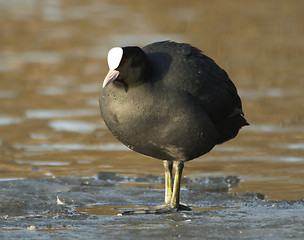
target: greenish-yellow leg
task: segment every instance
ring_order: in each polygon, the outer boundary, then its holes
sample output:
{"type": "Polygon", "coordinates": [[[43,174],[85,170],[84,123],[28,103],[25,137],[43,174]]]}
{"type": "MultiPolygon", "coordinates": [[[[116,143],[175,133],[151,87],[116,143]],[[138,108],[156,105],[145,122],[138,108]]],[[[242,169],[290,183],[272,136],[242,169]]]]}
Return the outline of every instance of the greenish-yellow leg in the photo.
{"type": "Polygon", "coordinates": [[[172,185],[172,165],[173,165],[172,161],[168,161],[164,160],[163,163],[165,170],[165,204],[168,205],[170,204],[172,196],[172,190],[173,192],[172,185]]]}
{"type": "Polygon", "coordinates": [[[165,205],[161,208],[168,209],[186,210],[190,210],[192,209],[185,204],[181,203],[180,202],[180,195],[181,181],[184,164],[182,161],[163,161],[163,162],[165,169],[165,205]],[[174,171],[174,184],[173,181],[173,176],[172,172],[174,171]]]}
{"type": "Polygon", "coordinates": [[[173,208],[178,208],[179,206],[180,194],[180,190],[182,173],[184,165],[183,162],[175,161],[173,164],[173,168],[175,172],[173,189],[172,194],[170,205],[173,208]]]}
{"type": "Polygon", "coordinates": [[[188,211],[192,209],[185,204],[180,203],[180,192],[182,173],[184,165],[183,161],[173,161],[175,162],[164,160],[163,163],[165,170],[165,204],[163,205],[153,207],[149,209],[139,209],[127,211],[123,212],[122,215],[139,214],[156,214],[167,213],[176,210],[186,210],[188,211]],[[173,180],[173,174],[172,176],[173,170],[175,175],[173,180]]]}

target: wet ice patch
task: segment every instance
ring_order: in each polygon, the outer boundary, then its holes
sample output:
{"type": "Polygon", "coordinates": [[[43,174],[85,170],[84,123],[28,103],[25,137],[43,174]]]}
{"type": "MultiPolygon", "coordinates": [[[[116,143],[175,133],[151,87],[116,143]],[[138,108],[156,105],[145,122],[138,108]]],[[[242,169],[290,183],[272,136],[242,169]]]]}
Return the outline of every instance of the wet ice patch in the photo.
{"type": "Polygon", "coordinates": [[[304,132],[304,126],[283,126],[262,124],[262,125],[255,124],[254,126],[254,124],[247,127],[243,130],[242,131],[260,132],[264,133],[271,132],[304,132]]]}
{"type": "Polygon", "coordinates": [[[250,151],[255,150],[255,148],[249,147],[244,147],[232,146],[216,145],[215,147],[216,151],[231,152],[237,152],[250,151]]]}
{"type": "MultiPolygon", "coordinates": [[[[241,161],[239,162],[246,161],[263,161],[276,162],[280,161],[285,162],[304,162],[304,157],[284,156],[264,155],[242,155],[238,156],[217,156],[216,160],[219,161],[225,161],[223,162],[232,161],[241,161]]],[[[201,159],[203,161],[209,160],[210,161],[214,160],[214,157],[207,156],[201,159]]],[[[198,161],[200,159],[199,157],[198,161]]]]}
{"type": "Polygon", "coordinates": [[[98,116],[100,113],[98,111],[91,109],[78,109],[74,110],[29,110],[25,112],[25,116],[28,118],[46,119],[49,118],[60,118],[58,117],[66,118],[75,117],[94,116],[98,116]]]}
{"type": "Polygon", "coordinates": [[[53,137],[57,138],[59,137],[54,137],[56,136],[40,133],[30,133],[30,138],[40,140],[53,139],[51,138],[55,138],[53,137]]]}
{"type": "Polygon", "coordinates": [[[95,131],[99,126],[99,124],[85,122],[77,121],[61,121],[57,120],[59,121],[50,121],[48,124],[50,127],[57,131],[64,131],[82,133],[91,133],[95,131]]]}
{"type": "MultiPolygon", "coordinates": [[[[17,95],[17,91],[11,90],[0,90],[0,99],[12,99],[16,97],[17,95]]],[[[1,71],[1,63],[0,65],[0,73],[1,71]]]]}
{"type": "Polygon", "coordinates": [[[94,83],[90,84],[84,84],[79,86],[79,92],[84,93],[98,93],[100,89],[100,86],[102,86],[98,83],[94,83]]]}
{"type": "Polygon", "coordinates": [[[27,52],[0,52],[0,58],[5,59],[5,63],[6,63],[13,66],[19,66],[26,63],[51,63],[55,64],[56,63],[60,63],[63,59],[63,55],[57,52],[37,51],[29,51],[27,52]]]}
{"type": "Polygon", "coordinates": [[[278,88],[267,88],[263,89],[239,89],[238,91],[242,97],[249,99],[256,99],[265,97],[276,98],[287,97],[285,96],[293,95],[294,93],[294,91],[278,88]]]}
{"type": "Polygon", "coordinates": [[[92,206],[80,207],[76,209],[76,210],[89,215],[103,215],[114,216],[121,212],[117,209],[119,207],[115,206],[106,205],[103,205],[99,206],[92,206]]]}
{"type": "Polygon", "coordinates": [[[22,122],[22,120],[21,119],[16,117],[0,116],[0,125],[4,125],[17,124],[22,122]]]}
{"type": "Polygon", "coordinates": [[[295,150],[303,150],[304,148],[304,143],[290,143],[288,144],[273,144],[272,146],[276,148],[292,149],[295,150]]]}
{"type": "Polygon", "coordinates": [[[24,160],[17,160],[16,163],[19,164],[25,164],[37,166],[67,166],[72,164],[68,162],[49,161],[41,161],[43,160],[39,161],[31,160],[30,161],[24,160]]]}
{"type": "Polygon", "coordinates": [[[49,1],[49,3],[44,5],[43,9],[42,7],[43,15],[42,14],[43,18],[46,21],[55,22],[59,22],[64,20],[64,13],[60,7],[60,2],[58,1],[49,1]]]}
{"type": "Polygon", "coordinates": [[[123,145],[119,143],[111,143],[95,145],[88,145],[76,143],[55,143],[53,144],[14,144],[13,147],[17,149],[24,149],[28,151],[52,151],[57,150],[61,151],[80,150],[86,150],[105,151],[126,151],[130,150],[130,149],[123,145]]]}
{"type": "Polygon", "coordinates": [[[93,98],[89,98],[86,100],[86,104],[90,106],[99,106],[99,102],[97,98],[95,97],[93,98]]]}
{"type": "Polygon", "coordinates": [[[43,89],[38,92],[41,95],[52,96],[63,95],[67,93],[66,89],[59,87],[48,87],[43,89]]]}
{"type": "Polygon", "coordinates": [[[288,156],[286,157],[280,157],[279,160],[286,162],[304,162],[304,157],[294,157],[288,156]]]}
{"type": "Polygon", "coordinates": [[[23,180],[25,179],[23,178],[0,178],[0,182],[10,181],[23,180]]]}

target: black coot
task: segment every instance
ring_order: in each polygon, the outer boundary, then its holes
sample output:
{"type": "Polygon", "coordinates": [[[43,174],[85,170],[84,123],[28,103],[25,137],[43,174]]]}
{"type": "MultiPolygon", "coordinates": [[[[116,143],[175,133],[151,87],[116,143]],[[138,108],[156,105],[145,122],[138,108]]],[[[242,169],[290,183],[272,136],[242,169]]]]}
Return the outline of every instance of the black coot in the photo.
{"type": "Polygon", "coordinates": [[[169,41],[163,41],[148,45],[143,48],[135,47],[117,47],[110,50],[108,56],[108,63],[110,70],[104,81],[100,97],[100,106],[101,114],[107,126],[116,138],[131,149],[142,154],[163,160],[165,168],[165,204],[158,209],[169,210],[173,209],[186,210],[190,208],[179,202],[180,188],[180,183],[184,162],[198,157],[210,151],[216,144],[220,144],[236,136],[240,128],[248,124],[243,116],[242,105],[236,88],[225,71],[218,66],[213,60],[191,45],[169,41]],[[175,175],[174,181],[172,171],[175,175]]]}

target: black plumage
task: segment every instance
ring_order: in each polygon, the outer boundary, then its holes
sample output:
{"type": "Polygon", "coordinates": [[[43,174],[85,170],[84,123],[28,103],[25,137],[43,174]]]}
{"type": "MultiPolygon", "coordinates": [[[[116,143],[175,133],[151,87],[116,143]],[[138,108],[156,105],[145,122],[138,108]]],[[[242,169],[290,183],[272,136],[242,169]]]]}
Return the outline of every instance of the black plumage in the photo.
{"type": "MultiPolygon", "coordinates": [[[[152,43],[142,48],[136,47],[128,47],[122,48],[122,56],[118,66],[115,70],[118,76],[110,80],[109,74],[105,80],[105,86],[100,93],[100,106],[101,114],[110,131],[124,144],[136,152],[159,159],[164,160],[165,165],[169,164],[166,171],[170,171],[172,179],[172,162],[178,162],[182,169],[183,163],[198,157],[208,152],[216,145],[224,142],[236,136],[240,128],[248,124],[243,116],[242,105],[235,86],[229,78],[226,72],[216,64],[213,60],[191,45],[168,41],[152,43]]],[[[171,204],[173,195],[170,199],[166,199],[166,208],[180,208],[179,199],[174,199],[175,203],[171,204]]],[[[170,186],[166,186],[166,194],[170,192],[170,186]]]]}

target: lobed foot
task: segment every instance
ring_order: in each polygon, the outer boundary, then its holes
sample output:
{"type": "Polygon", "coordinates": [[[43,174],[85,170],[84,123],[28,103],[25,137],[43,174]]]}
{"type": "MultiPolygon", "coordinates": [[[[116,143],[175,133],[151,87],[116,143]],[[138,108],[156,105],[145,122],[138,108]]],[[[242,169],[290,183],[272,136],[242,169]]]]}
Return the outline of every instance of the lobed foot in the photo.
{"type": "Polygon", "coordinates": [[[174,207],[168,204],[160,205],[156,206],[152,208],[155,212],[155,214],[170,213],[170,212],[183,211],[191,211],[191,208],[187,205],[182,203],[175,206],[174,207]]]}
{"type": "Polygon", "coordinates": [[[172,207],[172,206],[168,204],[165,204],[156,206],[146,209],[137,209],[125,211],[120,215],[126,215],[145,214],[163,214],[180,211],[191,211],[191,209],[188,205],[184,204],[178,204],[178,206],[172,207]]]}

